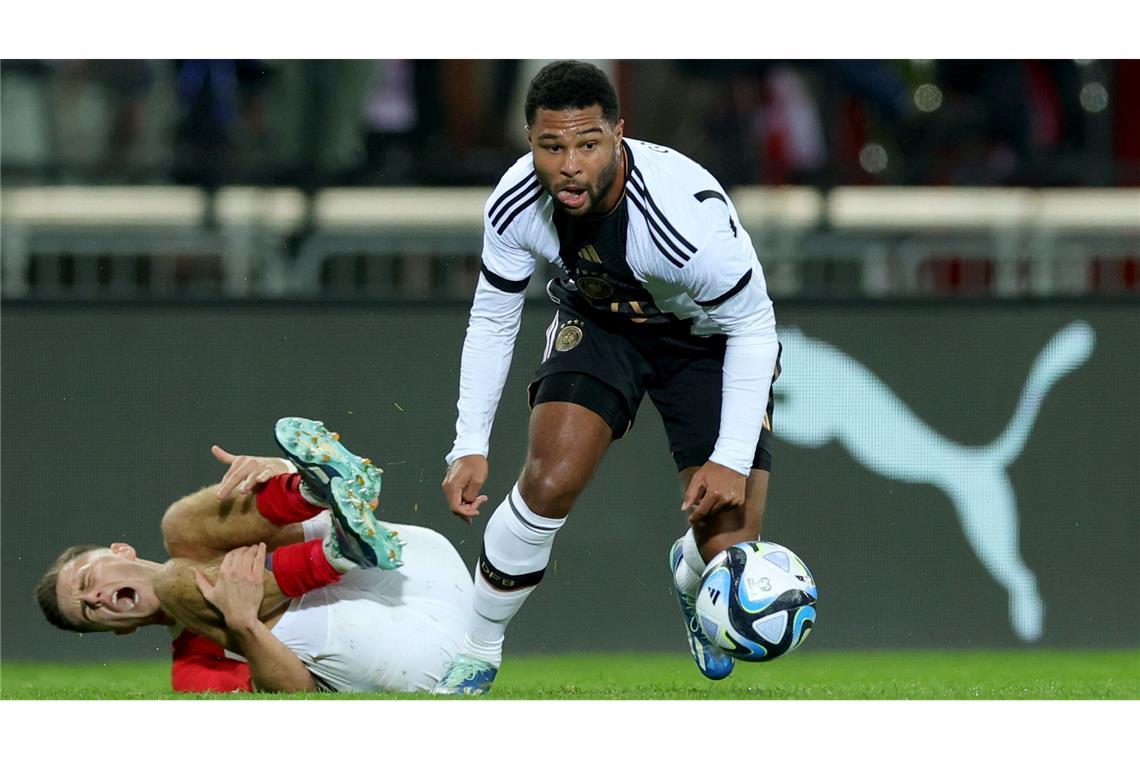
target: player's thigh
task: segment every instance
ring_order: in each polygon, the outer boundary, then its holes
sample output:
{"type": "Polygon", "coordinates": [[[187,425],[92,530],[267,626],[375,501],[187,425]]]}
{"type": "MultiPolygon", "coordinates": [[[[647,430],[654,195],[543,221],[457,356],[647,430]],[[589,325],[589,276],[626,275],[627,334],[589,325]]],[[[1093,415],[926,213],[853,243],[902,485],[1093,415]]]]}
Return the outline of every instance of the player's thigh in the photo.
{"type": "Polygon", "coordinates": [[[527,454],[519,484],[522,497],[530,508],[542,516],[560,518],[568,514],[576,498],[588,483],[612,440],[612,429],[608,421],[587,407],[574,403],[558,401],[538,403],[531,412],[527,454]]]}
{"type": "Polygon", "coordinates": [[[561,517],[568,512],[577,496],[589,481],[611,441],[621,437],[628,431],[644,393],[644,378],[650,370],[649,365],[625,337],[602,328],[568,309],[560,308],[548,330],[543,360],[529,389],[532,411],[529,429],[527,456],[519,486],[528,505],[544,516],[561,517]]]}

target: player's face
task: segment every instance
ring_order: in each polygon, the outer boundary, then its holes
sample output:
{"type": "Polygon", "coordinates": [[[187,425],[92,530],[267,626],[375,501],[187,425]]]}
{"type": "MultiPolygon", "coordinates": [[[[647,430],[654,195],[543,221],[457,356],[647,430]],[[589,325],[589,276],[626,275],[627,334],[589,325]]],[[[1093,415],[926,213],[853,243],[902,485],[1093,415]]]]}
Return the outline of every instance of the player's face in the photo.
{"type": "Polygon", "coordinates": [[[60,610],[71,622],[93,631],[129,632],[141,625],[152,622],[161,615],[161,606],[153,589],[153,570],[149,563],[138,560],[134,549],[126,544],[114,544],[108,549],[91,550],[73,559],[63,566],[59,572],[56,589],[60,610]]]}
{"type": "Polygon", "coordinates": [[[574,216],[609,212],[621,196],[622,183],[617,181],[622,164],[620,147],[623,125],[621,119],[613,126],[603,117],[601,106],[596,105],[585,109],[551,110],[539,108],[528,131],[537,176],[541,184],[563,211],[574,216]]]}

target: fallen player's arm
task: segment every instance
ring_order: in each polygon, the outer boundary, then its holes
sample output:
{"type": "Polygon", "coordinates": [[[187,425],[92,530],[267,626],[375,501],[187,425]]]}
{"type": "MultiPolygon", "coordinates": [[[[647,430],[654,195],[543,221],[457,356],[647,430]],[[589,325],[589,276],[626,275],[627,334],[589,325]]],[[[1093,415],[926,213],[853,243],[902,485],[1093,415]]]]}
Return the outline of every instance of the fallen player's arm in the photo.
{"type": "Polygon", "coordinates": [[[186,628],[247,658],[255,688],[268,691],[310,691],[316,689],[316,683],[301,661],[277,639],[261,621],[269,618],[288,601],[270,574],[264,570],[264,548],[262,544],[259,559],[254,547],[246,547],[232,551],[219,562],[201,563],[180,559],[170,560],[156,579],[155,589],[166,611],[186,628]],[[235,572],[246,576],[239,579],[235,572]]]}
{"type": "Polygon", "coordinates": [[[241,652],[249,664],[251,679],[256,690],[274,692],[279,691],[286,692],[317,691],[317,685],[312,675],[299,658],[274,636],[266,625],[254,616],[227,626],[231,643],[228,648],[241,652]]]}
{"type": "Polygon", "coordinates": [[[226,554],[219,569],[216,581],[212,583],[199,568],[194,571],[196,584],[204,599],[221,612],[224,617],[228,648],[239,652],[247,659],[254,687],[264,691],[316,691],[316,682],[300,659],[275,637],[259,617],[259,612],[266,595],[266,585],[272,580],[266,578],[265,567],[266,545],[260,543],[254,546],[236,548],[226,554]]]}

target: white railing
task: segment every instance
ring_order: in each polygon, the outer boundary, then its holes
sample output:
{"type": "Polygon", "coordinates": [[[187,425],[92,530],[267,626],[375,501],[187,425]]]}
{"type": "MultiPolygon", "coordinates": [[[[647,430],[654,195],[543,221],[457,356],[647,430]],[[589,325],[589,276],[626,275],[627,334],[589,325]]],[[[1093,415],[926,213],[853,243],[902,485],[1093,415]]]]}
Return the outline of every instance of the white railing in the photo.
{"type": "MultiPolygon", "coordinates": [[[[190,259],[211,259],[219,293],[235,297],[321,293],[327,290],[330,268],[366,258],[338,278],[343,284],[372,277],[382,293],[468,292],[482,241],[482,210],[489,188],[328,188],[308,198],[294,188],[227,187],[212,194],[186,187],[37,187],[0,190],[0,248],[4,296],[166,292],[176,269],[190,259]],[[148,259],[147,278],[132,275],[124,261],[148,259]],[[70,258],[69,289],[63,286],[59,259],[70,258]],[[42,264],[32,278],[33,261],[42,264]]],[[[784,295],[908,295],[936,292],[941,288],[931,263],[948,259],[985,264],[983,290],[998,295],[1080,293],[1093,289],[1089,267],[1140,259],[1140,189],[837,188],[826,193],[803,187],[773,188],[742,187],[730,194],[764,261],[772,292],[784,295]]]]}

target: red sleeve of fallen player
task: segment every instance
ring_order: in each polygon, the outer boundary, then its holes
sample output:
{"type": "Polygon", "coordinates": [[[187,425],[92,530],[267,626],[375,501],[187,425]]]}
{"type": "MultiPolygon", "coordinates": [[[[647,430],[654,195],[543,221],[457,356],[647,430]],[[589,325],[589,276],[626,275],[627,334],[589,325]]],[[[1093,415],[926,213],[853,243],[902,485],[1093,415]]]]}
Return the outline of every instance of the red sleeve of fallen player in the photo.
{"type": "Polygon", "coordinates": [[[184,693],[252,691],[249,666],[245,662],[228,657],[221,646],[204,637],[185,631],[173,641],[172,686],[174,691],[184,693]]]}

